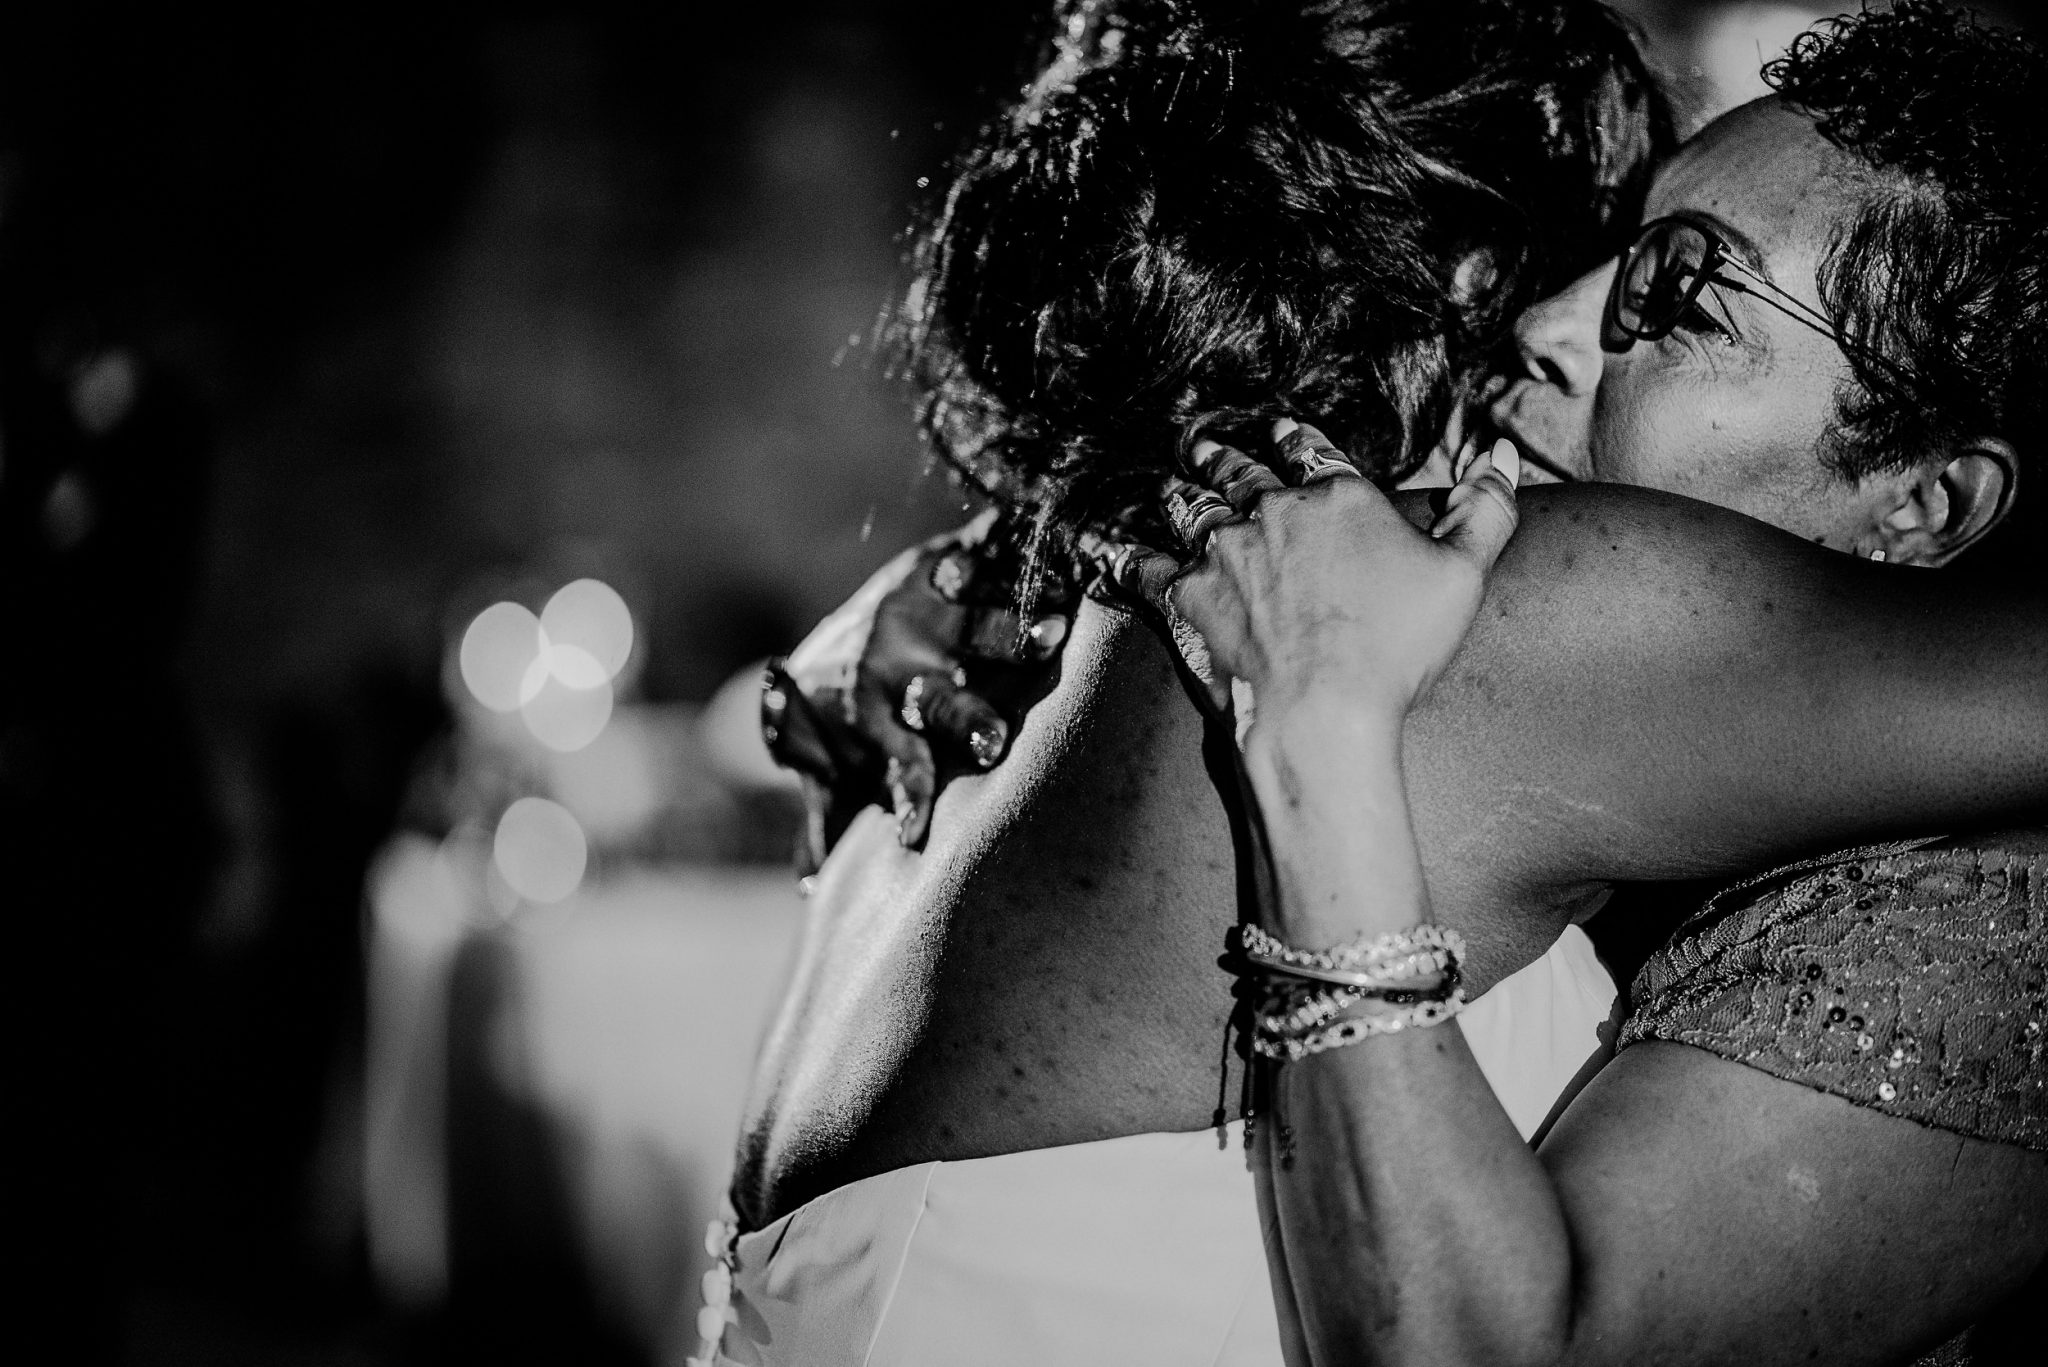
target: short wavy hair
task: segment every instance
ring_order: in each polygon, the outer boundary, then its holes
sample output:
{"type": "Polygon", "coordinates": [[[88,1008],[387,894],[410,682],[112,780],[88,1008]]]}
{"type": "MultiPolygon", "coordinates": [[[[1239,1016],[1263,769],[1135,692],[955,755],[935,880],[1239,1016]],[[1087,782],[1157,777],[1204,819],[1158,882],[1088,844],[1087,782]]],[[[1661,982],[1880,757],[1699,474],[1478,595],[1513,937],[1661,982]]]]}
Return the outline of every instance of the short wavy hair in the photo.
{"type": "Polygon", "coordinates": [[[2048,146],[2039,124],[2048,103],[2048,62],[2036,44],[1930,0],[1900,0],[1888,9],[1830,21],[1799,38],[1764,74],[1782,100],[1815,116],[1821,134],[1874,169],[1873,187],[1859,210],[1837,231],[1822,260],[1820,295],[1845,336],[1882,360],[1875,365],[1850,348],[1856,383],[1844,387],[1824,455],[1844,479],[1912,467],[1930,452],[1989,435],[2009,440],[2027,459],[2045,420],[2042,397],[2048,390],[2048,146]]]}
{"type": "Polygon", "coordinates": [[[1629,33],[1606,7],[1586,0],[1084,0],[1062,5],[1051,59],[1016,104],[987,126],[960,161],[938,210],[912,244],[913,285],[894,312],[893,333],[923,394],[921,422],[936,451],[985,491],[1036,514],[1041,528],[1144,530],[1179,444],[1197,429],[1244,431],[1279,411],[1311,416],[1377,476],[1397,477],[1426,456],[1457,388],[1543,285],[1571,278],[1618,250],[1633,227],[1653,159],[1670,146],[1670,122],[1629,33]]]}

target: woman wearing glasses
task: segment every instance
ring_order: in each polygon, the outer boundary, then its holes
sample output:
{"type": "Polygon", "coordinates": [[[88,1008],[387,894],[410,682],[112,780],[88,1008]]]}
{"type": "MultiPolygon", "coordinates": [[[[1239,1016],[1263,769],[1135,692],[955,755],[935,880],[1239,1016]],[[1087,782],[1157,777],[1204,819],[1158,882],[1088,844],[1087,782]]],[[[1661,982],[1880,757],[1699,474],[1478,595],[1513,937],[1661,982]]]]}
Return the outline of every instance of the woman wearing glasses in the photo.
{"type": "MultiPolygon", "coordinates": [[[[1430,538],[1410,529],[1364,481],[1302,457],[1319,439],[1303,428],[1279,444],[1294,491],[1264,467],[1210,445],[1197,453],[1203,485],[1174,496],[1209,529],[1190,570],[1143,551],[1126,558],[1122,576],[1196,641],[1213,711],[1237,710],[1242,774],[1262,817],[1273,880],[1237,955],[1269,1088],[1256,1157],[1277,1293],[1291,1313],[1296,1361],[1320,1363],[2038,1362],[2048,1260],[2048,837],[2033,830],[1902,842],[1815,858],[1719,893],[1638,977],[1622,1050],[1532,1151],[1507,1124],[1458,1032],[1431,1028],[1458,1014],[1465,941],[1433,911],[1402,789],[1402,730],[1480,605],[1478,582],[1514,523],[1512,483],[1473,460],[1430,538]]],[[[1880,89],[1916,61],[1971,62],[2013,94],[2006,115],[2048,92],[2040,53],[1984,39],[1916,6],[1805,46],[1775,74],[1786,96],[1740,109],[1703,132],[1658,173],[1642,233],[1621,259],[1531,313],[1521,340],[1533,374],[1495,406],[1555,443],[1548,457],[1574,474],[1646,484],[1762,511],[1819,542],[1871,560],[1938,566],[1980,543],[2009,512],[2040,417],[2037,342],[1980,328],[1999,309],[2037,309],[2047,267],[2041,156],[1997,135],[2002,95],[1911,113],[1912,87],[1880,89]]]]}
{"type": "MultiPolygon", "coordinates": [[[[2048,1221],[2048,954],[2048,846],[2027,832],[1899,842],[1787,868],[1720,895],[1638,978],[1622,1052],[1532,1151],[1510,1125],[1456,1030],[1460,978],[1499,978],[1505,926],[1472,920],[1446,885],[1498,859],[1522,802],[1472,808],[1464,831],[1442,820],[1447,695],[1484,694],[1517,618],[1543,611],[1530,560],[1569,571],[1556,520],[1604,517],[1594,496],[1547,510],[1545,536],[1508,549],[1519,588],[1489,601],[1458,657],[1451,656],[1489,541],[1480,515],[1507,497],[1476,459],[1465,473],[1473,554],[1406,540],[1360,481],[1283,496],[1247,462],[1204,447],[1207,494],[1185,490],[1178,523],[1219,548],[1189,579],[1144,556],[1126,561],[1129,578],[1205,643],[1215,709],[1233,701],[1278,887],[1232,961],[1258,995],[1252,1026],[1268,1071],[1256,1158],[1277,1296],[1295,1362],[1868,1362],[2033,1360],[2048,1221]]],[[[1689,145],[1652,186],[1645,230],[1626,254],[1529,312],[1517,334],[1528,372],[1491,395],[1491,417],[1546,464],[1575,477],[1659,488],[1733,508],[1860,559],[1926,565],[1995,555],[2041,415],[2042,163],[2024,125],[2045,94],[2040,54],[1911,4],[1852,24],[1781,72],[1788,98],[1743,109],[1689,145]]],[[[1803,576],[1781,596],[1711,561],[1696,566],[1694,619],[1620,643],[1600,687],[1621,694],[1602,731],[1529,721],[1527,742],[1561,773],[1674,710],[1659,688],[1684,688],[1699,725],[1670,729],[1655,773],[1609,772],[1612,847],[1671,839],[1640,820],[1648,792],[1695,792],[1699,848],[1779,823],[1821,834],[1769,757],[1730,785],[1720,754],[1784,722],[1728,715],[1712,666],[1752,679],[1761,650],[1792,684],[1826,689],[1802,715],[1843,753],[1897,753],[1900,765],[1864,768],[1867,798],[1834,827],[1895,828],[1927,800],[1899,729],[1950,707],[1958,733],[1998,734],[1987,692],[1924,691],[1913,706],[1874,708],[1856,679],[1934,680],[1958,660],[1921,659],[1894,634],[1860,661],[1837,629],[1872,610],[1963,653],[1977,632],[1944,633],[1981,606],[1961,585],[1809,555],[1723,523],[1724,555],[1803,576]],[[1813,623],[1826,648],[1805,657],[1789,616],[1813,623]],[[1632,711],[1616,677],[1659,680],[1632,711]]],[[[2011,755],[2039,757],[2041,664],[2011,674],[2011,755]]],[[[1302,428],[1280,447],[1292,483],[1333,464],[1302,428]]],[[[1597,842],[1604,813],[1593,790],[1554,838],[1597,842]]],[[[1992,746],[1979,755],[1984,786],[2027,781],[1992,746]]]]}

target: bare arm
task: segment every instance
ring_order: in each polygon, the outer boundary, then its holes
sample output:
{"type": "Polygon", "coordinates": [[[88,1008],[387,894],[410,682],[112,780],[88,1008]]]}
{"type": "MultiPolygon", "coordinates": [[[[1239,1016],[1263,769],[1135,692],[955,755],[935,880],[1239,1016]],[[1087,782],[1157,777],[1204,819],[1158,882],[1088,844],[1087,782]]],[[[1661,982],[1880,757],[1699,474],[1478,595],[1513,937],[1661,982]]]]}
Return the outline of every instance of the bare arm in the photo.
{"type": "MultiPolygon", "coordinates": [[[[2048,606],[2040,589],[1973,583],[1962,572],[1875,566],[1814,548],[1762,523],[1709,505],[1618,485],[1547,486],[1524,494],[1524,525],[1490,582],[1487,599],[1458,657],[1408,721],[1404,762],[1418,840],[1438,904],[1500,924],[1473,966],[1481,987],[1537,956],[1561,927],[1569,894],[1611,880],[1735,875],[1791,855],[1891,832],[1920,833],[2009,815],[2048,801],[2048,606]]],[[[960,612],[917,573],[892,590],[891,633],[876,632],[860,665],[864,694],[893,699],[960,631],[960,612]]],[[[894,708],[874,707],[863,724],[893,728],[894,708]]],[[[1424,495],[1401,497],[1410,518],[1427,518],[1424,495]]]]}
{"type": "MultiPolygon", "coordinates": [[[[1281,1263],[1306,1349],[1294,1361],[1316,1364],[1535,1364],[1905,1363],[1956,1333],[2022,1287],[2048,1256],[2048,1156],[1899,1120],[1681,1044],[1644,1044],[1622,1053],[1570,1107],[1537,1154],[1522,1143],[1457,1030],[1422,1028],[1278,1066],[1261,1154],[1263,1215],[1279,1230],[1281,1263]],[[1285,1125],[1289,1152],[1272,1142],[1285,1125]]],[[[1268,920],[1288,943],[1322,947],[1456,914],[1417,892],[1392,743],[1305,713],[1248,756],[1282,889],[1268,920]]]]}
{"type": "MultiPolygon", "coordinates": [[[[2048,1251],[2048,1158],[1882,1116],[1689,1048],[1661,1044],[1632,1050],[1579,1101],[1538,1156],[1521,1143],[1457,1031],[1414,1026],[1276,1067],[1260,1152],[1262,1213],[1281,1237],[1273,1265],[1301,1334],[1289,1349],[1297,1363],[1507,1364],[1770,1361],[1901,1362],[1939,1341],[2024,1284],[2048,1251]]],[[[1459,617],[1458,593],[1431,591],[1428,572],[1455,559],[1384,522],[1356,487],[1318,494],[1324,508],[1358,504],[1357,531],[1394,553],[1353,553],[1319,530],[1310,499],[1262,505],[1259,526],[1227,528],[1170,600],[1157,562],[1146,575],[1148,598],[1185,614],[1215,662],[1211,706],[1248,695],[1221,685],[1235,677],[1256,701],[1242,764],[1262,816],[1274,877],[1261,919],[1287,943],[1319,948],[1404,930],[1436,916],[1409,820],[1402,770],[1404,716],[1438,665],[1430,625],[1459,617]]]]}
{"type": "Polygon", "coordinates": [[[1568,919],[1573,893],[1614,880],[1732,877],[1793,857],[1893,834],[1921,835],[2019,817],[2048,806],[2048,598],[2039,587],[1971,581],[1963,571],[1876,566],[1821,549],[1726,509],[1638,489],[1590,484],[1533,488],[1522,496],[1522,525],[1488,584],[1487,597],[1459,654],[1408,719],[1403,757],[1414,824],[1436,903],[1486,932],[1471,967],[1480,988],[1538,956],[1568,919]]]}
{"type": "Polygon", "coordinates": [[[1973,582],[1958,572],[1878,566],[1819,549],[1741,514],[1651,491],[1589,484],[1538,488],[1522,495],[1522,528],[1502,558],[1466,644],[1410,719],[1406,752],[1419,825],[1465,826],[1468,840],[1506,842],[1531,878],[1664,878],[1751,869],[1792,848],[1838,844],[1869,834],[1984,821],[2048,803],[2048,597],[2037,587],[1973,582]]]}

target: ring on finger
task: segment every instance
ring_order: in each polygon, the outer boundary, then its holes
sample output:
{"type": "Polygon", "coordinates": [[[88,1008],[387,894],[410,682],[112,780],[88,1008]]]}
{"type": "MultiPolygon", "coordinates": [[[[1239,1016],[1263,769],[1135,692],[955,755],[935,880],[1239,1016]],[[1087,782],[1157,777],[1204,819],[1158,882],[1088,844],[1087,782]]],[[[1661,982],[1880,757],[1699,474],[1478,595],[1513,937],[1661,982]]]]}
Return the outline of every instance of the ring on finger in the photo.
{"type": "Polygon", "coordinates": [[[926,725],[923,708],[927,689],[927,675],[916,675],[905,685],[898,713],[906,727],[914,732],[924,732],[926,725]]]}
{"type": "Polygon", "coordinates": [[[965,667],[956,666],[949,676],[929,673],[913,676],[905,686],[899,708],[899,715],[907,728],[914,732],[923,732],[928,725],[927,706],[935,700],[933,696],[939,683],[949,678],[954,687],[965,687],[967,677],[965,667]]]}
{"type": "Polygon", "coordinates": [[[959,602],[972,577],[974,565],[972,556],[964,550],[955,549],[941,556],[933,566],[930,573],[930,581],[934,590],[948,602],[959,602]]]}
{"type": "Polygon", "coordinates": [[[1215,529],[1236,519],[1235,511],[1226,500],[1213,491],[1183,484],[1169,493],[1166,504],[1168,518],[1177,536],[1191,553],[1199,553],[1206,539],[1215,529]]]}
{"type": "Polygon", "coordinates": [[[1363,478],[1362,474],[1348,461],[1311,449],[1290,457],[1290,463],[1296,471],[1301,485],[1339,478],[1363,478]]]}
{"type": "Polygon", "coordinates": [[[1298,428],[1281,443],[1281,453],[1301,485],[1335,478],[1364,476],[1326,440],[1314,438],[1298,428]]]}
{"type": "Polygon", "coordinates": [[[1249,517],[1258,500],[1266,493],[1283,489],[1287,486],[1271,469],[1248,456],[1234,451],[1229,451],[1217,461],[1210,478],[1229,503],[1242,515],[1249,517]]]}

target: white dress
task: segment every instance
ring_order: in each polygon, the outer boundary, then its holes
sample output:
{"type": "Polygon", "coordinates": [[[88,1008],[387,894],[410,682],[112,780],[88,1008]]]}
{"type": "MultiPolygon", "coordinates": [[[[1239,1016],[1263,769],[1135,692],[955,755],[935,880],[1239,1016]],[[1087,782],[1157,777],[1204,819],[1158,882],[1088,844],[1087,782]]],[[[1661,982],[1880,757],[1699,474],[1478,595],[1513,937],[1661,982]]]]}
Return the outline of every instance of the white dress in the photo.
{"type": "MultiPolygon", "coordinates": [[[[1223,1145],[1215,1132],[1153,1133],[964,1161],[923,1163],[831,1190],[759,1231],[726,1241],[725,1263],[707,1279],[706,1328],[726,1320],[717,1345],[691,1361],[756,1367],[1279,1367],[1282,1355],[1251,1178],[1235,1124],[1223,1145]]],[[[1533,1135],[1602,1043],[1616,991],[1583,932],[1573,926],[1546,955],[1475,1000],[1457,1020],[1502,1104],[1526,1138],[1533,1135]]]]}

